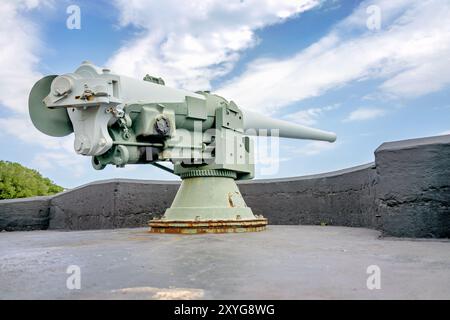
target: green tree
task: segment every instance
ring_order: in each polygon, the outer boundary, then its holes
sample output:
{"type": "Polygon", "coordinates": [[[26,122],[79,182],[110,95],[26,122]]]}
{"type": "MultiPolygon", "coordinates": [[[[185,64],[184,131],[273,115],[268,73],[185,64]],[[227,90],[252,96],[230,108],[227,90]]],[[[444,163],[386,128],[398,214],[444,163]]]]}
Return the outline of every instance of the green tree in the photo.
{"type": "Polygon", "coordinates": [[[0,199],[8,199],[29,197],[36,196],[41,196],[54,194],[63,191],[63,188],[55,184],[49,179],[42,176],[38,171],[27,168],[17,163],[6,161],[0,161],[0,199]]]}

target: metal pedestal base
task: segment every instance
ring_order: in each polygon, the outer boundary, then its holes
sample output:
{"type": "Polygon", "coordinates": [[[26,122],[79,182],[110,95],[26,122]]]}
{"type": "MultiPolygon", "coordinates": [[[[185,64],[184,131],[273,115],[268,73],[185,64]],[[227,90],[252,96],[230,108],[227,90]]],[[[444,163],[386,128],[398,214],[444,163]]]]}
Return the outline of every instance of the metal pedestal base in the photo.
{"type": "Polygon", "coordinates": [[[235,182],[235,173],[228,170],[196,170],[183,177],[183,181],[171,206],[165,213],[161,219],[154,219],[149,222],[150,232],[155,233],[180,233],[185,234],[250,232],[263,231],[268,223],[266,219],[261,216],[255,216],[252,211],[246,204],[235,182]]]}

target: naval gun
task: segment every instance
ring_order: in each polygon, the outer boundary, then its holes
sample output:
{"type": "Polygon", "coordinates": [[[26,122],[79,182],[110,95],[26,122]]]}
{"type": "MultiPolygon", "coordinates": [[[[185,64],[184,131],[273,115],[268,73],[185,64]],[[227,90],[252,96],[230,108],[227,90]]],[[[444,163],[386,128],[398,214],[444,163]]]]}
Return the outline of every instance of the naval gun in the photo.
{"type": "Polygon", "coordinates": [[[237,104],[207,91],[192,92],[168,87],[161,78],[148,76],[140,80],[112,73],[109,69],[98,67],[86,61],[72,73],[45,76],[34,84],[29,96],[29,112],[33,125],[43,133],[55,137],[61,137],[74,133],[74,148],[77,154],[92,157],[92,166],[99,171],[109,165],[120,167],[131,164],[151,164],[180,176],[182,182],[173,202],[161,218],[154,219],[149,222],[151,233],[201,233],[258,231],[264,230],[268,220],[261,216],[255,216],[244,200],[235,181],[254,178],[254,147],[249,135],[256,135],[259,129],[277,129],[279,137],[319,140],[333,142],[337,139],[334,133],[306,127],[240,109],[237,104]],[[159,162],[170,161],[173,165],[173,170],[159,162]]]}

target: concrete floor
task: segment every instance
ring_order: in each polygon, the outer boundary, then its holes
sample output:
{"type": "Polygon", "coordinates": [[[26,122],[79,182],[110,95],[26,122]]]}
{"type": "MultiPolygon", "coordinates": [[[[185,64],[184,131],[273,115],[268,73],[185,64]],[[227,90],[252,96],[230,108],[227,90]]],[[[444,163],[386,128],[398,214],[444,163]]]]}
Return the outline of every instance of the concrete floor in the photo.
{"type": "Polygon", "coordinates": [[[379,239],[378,231],[356,228],[308,226],[270,226],[268,231],[257,233],[210,235],[160,235],[147,233],[145,229],[126,229],[70,232],[44,231],[0,233],[0,299],[168,299],[172,298],[191,299],[417,299],[450,299],[450,241],[379,239]],[[81,290],[70,290],[66,288],[67,270],[68,265],[78,265],[81,271],[81,290]],[[366,285],[367,269],[371,265],[378,265],[381,271],[381,289],[369,290],[366,285]]]}

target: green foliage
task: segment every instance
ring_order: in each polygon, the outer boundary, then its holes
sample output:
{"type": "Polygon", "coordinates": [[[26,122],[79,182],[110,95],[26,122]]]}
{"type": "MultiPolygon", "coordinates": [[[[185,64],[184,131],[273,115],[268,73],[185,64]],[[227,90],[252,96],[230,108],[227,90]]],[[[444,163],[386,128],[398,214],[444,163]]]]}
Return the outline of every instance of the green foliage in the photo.
{"type": "Polygon", "coordinates": [[[55,184],[49,179],[42,176],[38,171],[24,167],[18,163],[15,163],[7,161],[0,161],[0,199],[8,199],[29,197],[36,196],[41,196],[54,194],[63,191],[63,188],[55,184]]]}

